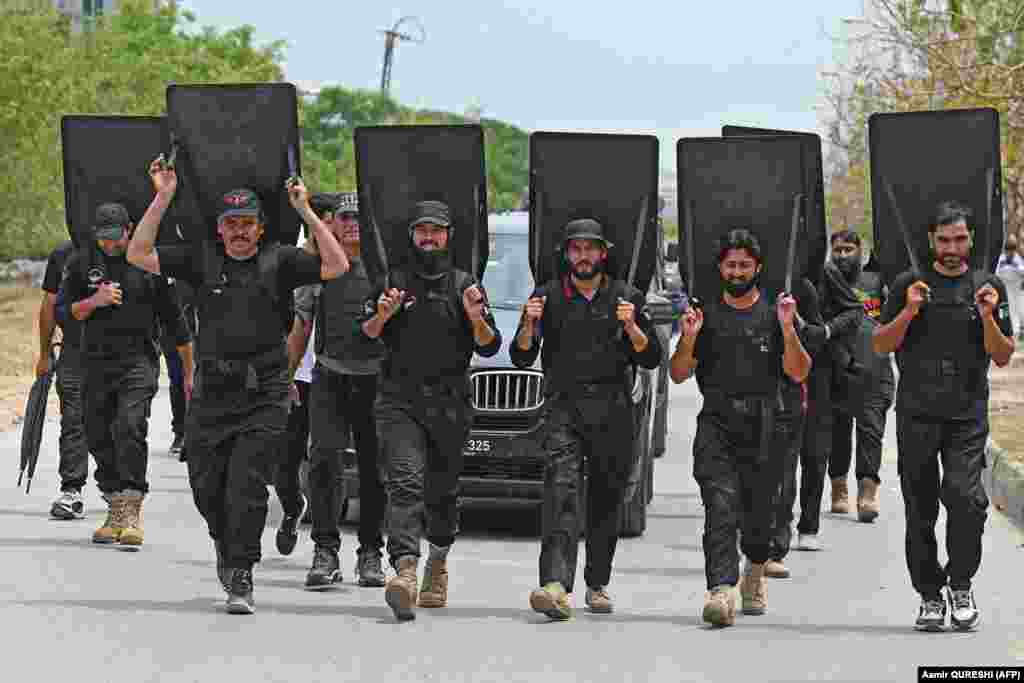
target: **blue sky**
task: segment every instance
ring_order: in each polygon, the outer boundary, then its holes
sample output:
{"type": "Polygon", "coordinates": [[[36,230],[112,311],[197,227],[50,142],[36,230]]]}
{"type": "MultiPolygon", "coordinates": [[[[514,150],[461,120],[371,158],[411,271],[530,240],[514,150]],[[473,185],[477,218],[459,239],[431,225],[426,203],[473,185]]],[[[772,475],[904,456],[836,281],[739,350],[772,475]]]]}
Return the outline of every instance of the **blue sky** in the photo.
{"type": "Polygon", "coordinates": [[[183,0],[178,4],[195,12],[200,22],[222,28],[252,24],[258,41],[287,40],[286,77],[292,81],[338,83],[348,87],[378,88],[385,40],[378,30],[388,28],[406,14],[420,18],[428,36],[425,44],[399,44],[394,61],[391,93],[404,104],[460,112],[477,102],[486,117],[509,121],[526,129],[655,133],[662,141],[662,167],[672,168],[675,140],[685,136],[718,135],[722,123],[817,131],[820,124],[815,108],[821,101],[820,69],[830,67],[836,56],[832,37],[842,30],[841,18],[861,15],[862,0],[806,0],[709,2],[641,0],[609,3],[579,0],[462,1],[408,0],[398,3],[343,0],[299,0],[289,3],[247,0],[183,0]]]}

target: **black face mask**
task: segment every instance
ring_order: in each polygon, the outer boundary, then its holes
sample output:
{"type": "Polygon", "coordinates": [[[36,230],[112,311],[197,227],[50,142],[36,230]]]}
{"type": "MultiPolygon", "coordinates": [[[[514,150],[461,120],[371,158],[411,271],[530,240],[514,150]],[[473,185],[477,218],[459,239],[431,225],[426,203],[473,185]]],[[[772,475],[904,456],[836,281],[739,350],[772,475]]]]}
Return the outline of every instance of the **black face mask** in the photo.
{"type": "Polygon", "coordinates": [[[862,268],[861,260],[857,257],[837,257],[833,258],[833,262],[836,267],[848,282],[853,283],[860,275],[862,268]]]}
{"type": "Polygon", "coordinates": [[[749,281],[737,282],[727,280],[723,280],[723,286],[726,292],[732,297],[737,298],[744,296],[757,286],[759,281],[760,273],[756,273],[749,281]]]}
{"type": "Polygon", "coordinates": [[[447,249],[436,249],[432,251],[426,251],[419,248],[414,243],[412,246],[412,252],[417,268],[417,273],[423,277],[429,279],[435,279],[439,278],[448,272],[451,268],[450,251],[447,249]]]}

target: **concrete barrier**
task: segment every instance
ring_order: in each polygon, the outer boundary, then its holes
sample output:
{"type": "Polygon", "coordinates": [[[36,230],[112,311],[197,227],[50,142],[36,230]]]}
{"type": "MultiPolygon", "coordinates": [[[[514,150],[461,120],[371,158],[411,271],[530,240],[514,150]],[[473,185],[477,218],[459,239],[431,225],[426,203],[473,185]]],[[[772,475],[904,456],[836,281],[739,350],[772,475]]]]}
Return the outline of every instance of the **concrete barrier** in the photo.
{"type": "Polygon", "coordinates": [[[983,482],[991,502],[994,507],[1008,516],[1018,527],[1024,530],[1024,464],[1012,462],[1005,451],[990,439],[986,447],[986,467],[982,474],[983,482]]]}

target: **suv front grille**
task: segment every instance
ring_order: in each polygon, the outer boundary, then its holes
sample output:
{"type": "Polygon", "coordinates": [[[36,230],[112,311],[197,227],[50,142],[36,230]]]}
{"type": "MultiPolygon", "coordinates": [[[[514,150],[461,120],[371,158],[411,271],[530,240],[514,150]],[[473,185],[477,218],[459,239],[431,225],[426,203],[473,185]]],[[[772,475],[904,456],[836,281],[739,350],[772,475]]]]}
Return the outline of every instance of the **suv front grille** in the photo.
{"type": "Polygon", "coordinates": [[[505,479],[535,481],[543,481],[544,475],[544,460],[539,457],[520,457],[510,458],[474,454],[466,456],[463,461],[462,476],[467,477],[486,479],[505,479]]]}
{"type": "Polygon", "coordinates": [[[473,407],[477,410],[498,411],[532,411],[544,404],[544,377],[542,372],[521,370],[477,371],[471,378],[473,407]]]}

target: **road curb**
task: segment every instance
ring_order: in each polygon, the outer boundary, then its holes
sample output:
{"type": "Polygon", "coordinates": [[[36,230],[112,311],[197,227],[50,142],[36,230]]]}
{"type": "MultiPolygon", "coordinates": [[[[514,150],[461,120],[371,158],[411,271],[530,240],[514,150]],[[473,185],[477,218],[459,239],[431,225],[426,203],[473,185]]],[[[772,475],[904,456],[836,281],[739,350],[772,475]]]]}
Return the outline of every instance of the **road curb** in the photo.
{"type": "Polygon", "coordinates": [[[1020,528],[1024,531],[1024,465],[1010,461],[1006,452],[990,439],[986,446],[986,467],[982,474],[983,484],[994,507],[1005,514],[1020,528]]]}

